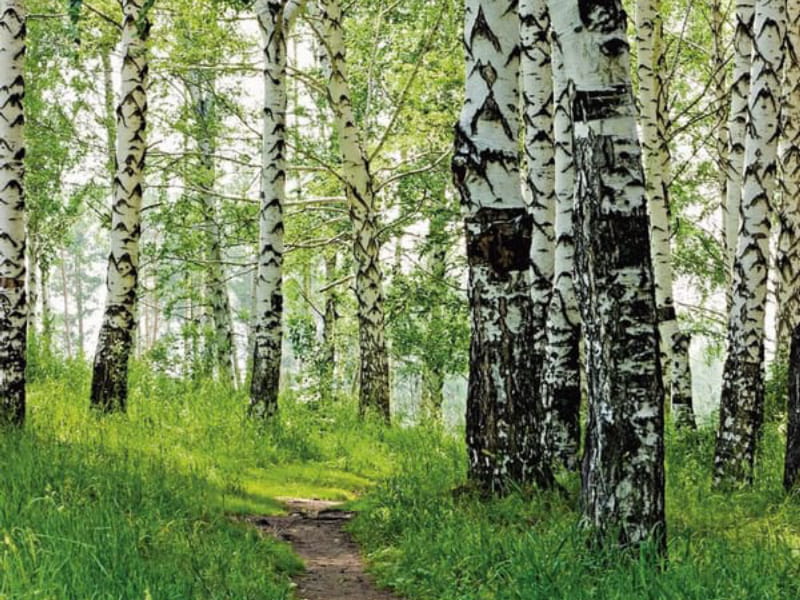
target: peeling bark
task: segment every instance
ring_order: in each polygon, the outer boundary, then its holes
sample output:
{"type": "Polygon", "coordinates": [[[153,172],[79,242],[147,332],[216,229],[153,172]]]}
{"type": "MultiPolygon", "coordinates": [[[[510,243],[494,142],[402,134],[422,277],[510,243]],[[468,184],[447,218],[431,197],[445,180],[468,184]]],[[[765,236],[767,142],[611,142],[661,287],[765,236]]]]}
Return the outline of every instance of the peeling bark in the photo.
{"type": "Polygon", "coordinates": [[[467,0],[464,35],[466,54],[466,100],[456,129],[453,168],[455,184],[460,193],[465,217],[469,271],[469,298],[472,314],[469,387],[467,403],[467,439],[470,479],[483,493],[503,493],[513,484],[552,485],[552,477],[541,442],[544,417],[530,346],[535,334],[529,270],[534,222],[527,209],[520,187],[517,143],[519,128],[519,33],[515,1],[467,0]]]}
{"type": "Polygon", "coordinates": [[[555,187],[557,198],[554,230],[556,242],[554,261],[554,285],[547,312],[546,330],[545,369],[542,393],[546,422],[546,447],[555,461],[569,470],[577,470],[580,435],[581,380],[580,375],[580,316],[577,304],[573,274],[575,264],[574,251],[573,209],[575,193],[575,178],[573,154],[571,105],[572,97],[571,88],[564,69],[563,56],[558,40],[553,39],[553,63],[555,98],[555,187]]]}
{"type": "Polygon", "coordinates": [[[144,182],[146,116],[147,108],[146,84],[148,69],[146,41],[149,34],[150,25],[144,0],[125,0],[123,4],[121,93],[117,114],[116,166],[111,226],[111,249],[108,262],[106,303],[94,363],[91,393],[91,405],[105,412],[122,411],[126,410],[128,363],[133,343],[139,264],[139,244],[141,233],[141,206],[144,182]]]}
{"type": "Polygon", "coordinates": [[[24,78],[24,62],[26,46],[26,10],[23,0],[6,0],[0,4],[0,210],[0,425],[23,425],[26,409],[25,378],[28,311],[26,296],[26,250],[24,172],[25,145],[24,140],[25,121],[23,107],[25,89],[24,78]]]}
{"type": "Polygon", "coordinates": [[[354,255],[356,265],[355,290],[358,307],[360,358],[360,374],[359,405],[362,412],[374,411],[388,421],[390,417],[390,394],[388,354],[385,336],[385,320],[383,278],[380,253],[378,209],[373,180],[353,109],[346,68],[345,47],[342,26],[342,12],[339,0],[319,0],[323,34],[327,48],[330,71],[327,88],[328,98],[332,108],[343,161],[342,172],[346,187],[350,218],[353,225],[354,255]]]}
{"type": "Polygon", "coordinates": [[[756,447],[763,418],[764,390],[764,331],[768,273],[771,206],[776,180],[780,109],[780,76],[783,58],[783,43],[786,31],[786,0],[758,0],[754,20],[755,37],[749,100],[740,226],[734,273],[728,340],[728,355],[725,364],[715,459],[715,483],[724,487],[752,482],[756,447]]]}
{"type": "Polygon", "coordinates": [[[655,295],[645,188],[630,79],[626,16],[618,0],[550,0],[551,18],[564,55],[567,74],[575,88],[573,108],[577,197],[575,213],[577,290],[586,339],[589,415],[583,470],[583,496],[585,519],[598,530],[599,541],[614,534],[621,546],[637,546],[649,540],[666,553],[666,529],[664,507],[663,389],[660,364],[655,295]]]}

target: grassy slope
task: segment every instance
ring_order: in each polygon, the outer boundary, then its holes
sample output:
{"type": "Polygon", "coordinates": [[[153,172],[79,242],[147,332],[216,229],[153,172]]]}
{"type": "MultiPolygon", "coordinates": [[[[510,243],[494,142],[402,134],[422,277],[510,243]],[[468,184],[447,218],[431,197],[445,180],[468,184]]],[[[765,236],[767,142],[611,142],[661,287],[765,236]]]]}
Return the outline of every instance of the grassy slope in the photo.
{"type": "Polygon", "coordinates": [[[279,495],[350,500],[367,490],[354,531],[366,546],[379,580],[418,600],[636,598],[756,599],[800,597],[800,498],[787,498],[780,489],[781,436],[773,429],[767,431],[757,487],[732,496],[711,493],[709,482],[713,435],[708,431],[670,439],[668,504],[670,535],[670,568],[659,572],[646,554],[635,560],[589,551],[578,523],[576,478],[562,481],[569,495],[514,496],[486,504],[451,492],[464,482],[464,450],[460,441],[433,431],[388,429],[358,421],[351,406],[318,411],[285,403],[279,425],[258,430],[243,415],[244,398],[212,385],[186,385],[134,370],[129,416],[97,419],[87,411],[87,371],[78,367],[60,371],[54,379],[31,386],[31,420],[24,433],[0,435],[0,598],[95,598],[152,599],[217,598],[278,600],[291,597],[287,575],[300,567],[285,547],[231,521],[228,513],[273,513],[280,510],[279,495]]]}
{"type": "Polygon", "coordinates": [[[186,385],[134,370],[129,415],[99,419],[88,412],[88,375],[85,366],[59,370],[57,378],[30,385],[30,419],[24,433],[0,433],[0,599],[41,598],[59,600],[74,598],[172,599],[215,598],[278,600],[291,597],[287,576],[301,567],[286,547],[232,521],[229,513],[266,514],[280,512],[279,495],[348,500],[364,490],[372,479],[388,473],[389,453],[379,427],[363,427],[342,408],[337,415],[287,407],[278,426],[260,429],[244,418],[244,398],[212,385],[186,385]]]}

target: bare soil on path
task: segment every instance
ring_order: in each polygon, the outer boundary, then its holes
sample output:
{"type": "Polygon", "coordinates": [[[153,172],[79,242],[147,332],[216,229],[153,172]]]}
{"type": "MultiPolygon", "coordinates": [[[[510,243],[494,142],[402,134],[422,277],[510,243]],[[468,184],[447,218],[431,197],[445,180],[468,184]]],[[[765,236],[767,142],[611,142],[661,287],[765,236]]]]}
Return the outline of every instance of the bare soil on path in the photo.
{"type": "Polygon", "coordinates": [[[294,550],[304,560],[306,571],[295,578],[297,600],[399,600],[397,596],[377,588],[365,572],[358,546],[344,527],[355,513],[337,510],[338,503],[311,500],[283,499],[290,516],[282,517],[262,517],[254,519],[256,525],[272,535],[291,544],[294,550]]]}

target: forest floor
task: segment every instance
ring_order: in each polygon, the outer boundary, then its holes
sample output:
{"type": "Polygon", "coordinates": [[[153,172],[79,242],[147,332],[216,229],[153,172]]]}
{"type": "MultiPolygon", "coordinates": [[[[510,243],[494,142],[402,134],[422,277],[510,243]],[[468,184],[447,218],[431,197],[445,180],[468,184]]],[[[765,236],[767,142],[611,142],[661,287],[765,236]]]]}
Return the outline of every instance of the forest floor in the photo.
{"type": "Polygon", "coordinates": [[[277,538],[290,544],[305,564],[305,571],[292,578],[297,586],[295,591],[298,600],[394,600],[398,598],[387,591],[377,589],[373,581],[366,573],[359,546],[355,543],[344,527],[354,516],[353,512],[340,509],[343,503],[302,499],[284,500],[289,516],[254,518],[251,522],[277,538]]]}
{"type": "MultiPolygon", "coordinates": [[[[246,417],[246,394],[208,381],[179,381],[146,365],[132,365],[128,414],[100,417],[88,410],[89,368],[76,364],[32,364],[28,421],[24,430],[0,433],[0,600],[91,598],[98,600],[295,600],[336,597],[323,576],[341,588],[343,575],[363,578],[364,566],[377,585],[402,597],[432,600],[785,600],[800,599],[800,494],[787,495],[781,486],[785,429],[779,413],[773,410],[765,428],[754,485],[730,494],[716,491],[710,486],[715,434],[710,426],[695,432],[668,431],[666,443],[669,563],[645,548],[636,556],[590,546],[581,523],[579,476],[559,473],[565,494],[522,490],[491,501],[452,491],[463,488],[467,477],[463,433],[430,426],[404,427],[359,419],[355,400],[344,397],[326,404],[300,401],[289,393],[282,398],[279,417],[265,424],[246,417]],[[285,507],[284,497],[343,502],[344,514],[285,507]],[[254,514],[266,519],[260,528],[246,522],[254,514]],[[283,542],[266,529],[294,538],[283,542]]],[[[386,600],[392,596],[371,588],[364,600],[386,600]]],[[[360,597],[339,589],[349,600],[360,597]]]]}

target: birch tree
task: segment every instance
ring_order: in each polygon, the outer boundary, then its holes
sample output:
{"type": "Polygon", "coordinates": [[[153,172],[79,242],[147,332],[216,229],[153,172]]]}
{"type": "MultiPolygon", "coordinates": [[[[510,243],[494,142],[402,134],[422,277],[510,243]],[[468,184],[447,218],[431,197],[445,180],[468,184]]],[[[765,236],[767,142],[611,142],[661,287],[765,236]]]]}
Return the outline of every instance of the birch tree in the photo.
{"type": "Polygon", "coordinates": [[[213,331],[213,346],[214,360],[220,378],[228,384],[234,384],[234,347],[230,300],[228,294],[223,264],[222,235],[214,190],[216,175],[215,155],[216,151],[217,123],[214,75],[195,69],[188,73],[187,86],[192,106],[195,124],[195,135],[199,152],[199,171],[195,176],[197,188],[201,196],[204,234],[208,261],[206,279],[213,331]]]}
{"type": "Polygon", "coordinates": [[[747,121],[748,96],[750,92],[751,72],[751,56],[753,48],[753,25],[755,0],[736,0],[736,27],[734,37],[734,60],[728,128],[729,141],[725,214],[725,222],[724,226],[728,263],[732,269],[736,254],[740,221],[739,217],[741,202],[745,155],[745,137],[747,121]]]}
{"type": "Polygon", "coordinates": [[[767,293],[771,205],[776,179],[780,105],[780,77],[786,28],[786,0],[758,0],[755,10],[754,27],[754,45],[749,96],[741,211],[737,251],[734,266],[731,310],[729,319],[728,354],[725,365],[715,457],[715,483],[727,486],[751,481],[758,437],[763,418],[764,388],[763,374],[765,309],[767,293]]]}
{"type": "Polygon", "coordinates": [[[139,243],[141,232],[141,205],[143,192],[146,145],[145,137],[147,104],[146,86],[148,66],[146,45],[150,27],[146,0],[123,0],[121,87],[117,111],[116,174],[114,181],[114,196],[111,214],[111,247],[108,263],[106,286],[107,294],[100,333],[94,361],[91,395],[92,405],[106,412],[126,409],[128,360],[130,356],[134,329],[139,265],[139,243]]]}
{"type": "Polygon", "coordinates": [[[455,183],[460,193],[465,220],[469,269],[469,301],[472,312],[469,388],[467,402],[467,440],[470,479],[485,493],[507,491],[509,482],[551,485],[552,478],[541,442],[543,411],[535,379],[530,345],[535,333],[529,269],[533,224],[520,189],[518,148],[519,118],[519,30],[514,1],[466,0],[464,39],[466,54],[466,98],[456,130],[453,169],[455,183]]]}
{"type": "Polygon", "coordinates": [[[784,56],[786,61],[784,73],[782,101],[782,136],[780,152],[781,168],[781,200],[779,218],[779,236],[776,263],[778,274],[778,290],[777,345],[779,356],[788,351],[794,328],[800,323],[800,35],[800,3],[796,0],[788,0],[787,5],[788,26],[784,56]]]}
{"type": "Polygon", "coordinates": [[[665,66],[665,51],[661,0],[638,0],[636,7],[639,88],[641,136],[646,187],[649,207],[653,263],[661,345],[662,372],[668,376],[669,388],[677,422],[681,424],[693,422],[691,394],[691,374],[688,367],[689,363],[687,339],[679,330],[673,292],[673,281],[669,189],[671,173],[671,162],[667,128],[669,119],[666,97],[665,66]]]}
{"type": "Polygon", "coordinates": [[[576,92],[572,104],[577,182],[576,225],[577,287],[586,343],[589,404],[589,415],[583,478],[584,517],[604,536],[618,534],[620,544],[636,546],[649,539],[665,552],[663,401],[654,282],[651,261],[646,195],[631,84],[625,13],[619,1],[549,0],[554,30],[563,50],[567,75],[576,92]]]}
{"type": "Polygon", "coordinates": [[[787,490],[794,488],[800,481],[800,0],[787,0],[787,17],[788,23],[784,56],[786,61],[783,88],[783,137],[781,153],[782,179],[782,200],[777,264],[779,280],[779,319],[778,344],[779,354],[784,348],[789,348],[789,393],[787,441],[784,475],[784,484],[787,490]]]}
{"type": "Polygon", "coordinates": [[[562,50],[558,39],[553,39],[553,62],[555,109],[554,125],[555,147],[555,188],[557,199],[554,228],[555,242],[554,271],[554,284],[547,312],[546,329],[545,370],[542,390],[547,435],[546,446],[556,460],[570,470],[577,470],[580,441],[580,415],[581,395],[579,359],[580,319],[573,277],[574,263],[573,209],[575,184],[572,138],[573,134],[571,108],[572,96],[570,84],[566,76],[562,50]]]}
{"type": "Polygon", "coordinates": [[[375,411],[388,420],[390,415],[389,363],[386,343],[383,280],[380,253],[378,206],[374,182],[354,111],[346,64],[346,50],[342,25],[342,12],[339,0],[318,0],[321,20],[321,40],[324,45],[330,69],[326,90],[332,110],[342,158],[342,178],[345,186],[349,213],[353,228],[354,255],[356,264],[355,291],[358,307],[360,362],[359,404],[362,412],[375,411]]]}
{"type": "Polygon", "coordinates": [[[285,143],[287,98],[286,78],[287,64],[287,33],[294,18],[303,3],[293,0],[270,1],[260,0],[255,4],[261,34],[264,65],[264,101],[262,145],[260,225],[252,374],[250,393],[250,410],[255,416],[264,417],[271,415],[277,410],[280,379],[283,304],[282,275],[284,240],[283,210],[286,192],[286,166],[285,143]]]}
{"type": "Polygon", "coordinates": [[[22,425],[25,418],[25,380],[27,324],[26,279],[24,167],[25,145],[23,136],[25,121],[23,107],[25,88],[23,72],[26,46],[26,13],[24,0],[4,0],[0,5],[0,108],[0,211],[0,425],[22,425]]]}
{"type": "Polygon", "coordinates": [[[524,148],[526,159],[525,186],[524,191],[528,196],[533,225],[531,252],[533,314],[532,365],[535,390],[538,394],[542,388],[547,337],[546,330],[546,318],[553,285],[554,266],[555,168],[555,148],[553,116],[553,74],[550,43],[550,23],[546,0],[521,0],[519,4],[520,32],[520,59],[525,139],[524,148]]]}

